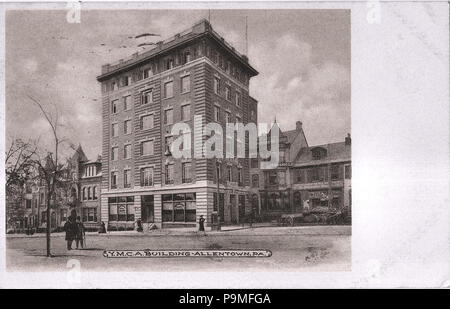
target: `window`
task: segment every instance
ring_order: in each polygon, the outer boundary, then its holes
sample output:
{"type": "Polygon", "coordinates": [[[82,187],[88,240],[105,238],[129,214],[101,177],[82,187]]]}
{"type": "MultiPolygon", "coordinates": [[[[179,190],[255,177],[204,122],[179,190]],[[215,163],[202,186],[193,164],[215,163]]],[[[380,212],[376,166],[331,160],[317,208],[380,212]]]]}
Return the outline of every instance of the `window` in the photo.
{"type": "Polygon", "coordinates": [[[82,211],[82,221],[85,222],[97,222],[97,208],[83,208],[82,211]]]}
{"type": "Polygon", "coordinates": [[[112,137],[116,137],[118,136],[118,132],[119,126],[118,128],[118,123],[115,123],[111,125],[111,129],[112,137]]]}
{"type": "Polygon", "coordinates": [[[173,109],[168,109],[164,111],[164,124],[172,124],[173,122],[173,109]]]}
{"type": "Polygon", "coordinates": [[[214,79],[214,91],[216,94],[220,94],[220,79],[216,77],[214,79]]]}
{"type": "Polygon", "coordinates": [[[325,158],[327,154],[327,150],[323,148],[318,147],[311,150],[312,152],[312,158],[315,160],[319,160],[325,158]]]}
{"type": "Polygon", "coordinates": [[[131,157],[131,144],[128,144],[124,145],[124,159],[130,159],[131,157]]]}
{"type": "Polygon", "coordinates": [[[166,136],[165,139],[165,147],[166,151],[165,149],[166,154],[170,154],[168,153],[171,152],[171,147],[173,140],[173,136],[166,136]]]}
{"type": "Polygon", "coordinates": [[[130,109],[131,109],[131,96],[129,95],[123,97],[124,109],[126,111],[130,109]]]}
{"type": "Polygon", "coordinates": [[[235,102],[238,107],[242,106],[241,105],[241,94],[238,92],[236,92],[235,95],[235,102]]]}
{"type": "Polygon", "coordinates": [[[295,172],[295,182],[298,183],[304,183],[305,181],[304,170],[302,169],[297,169],[295,172]]]}
{"type": "Polygon", "coordinates": [[[252,187],[254,188],[258,188],[259,186],[259,176],[258,174],[254,174],[253,176],[252,174],[252,187]]]}
{"type": "Polygon", "coordinates": [[[95,185],[93,188],[93,199],[96,200],[97,200],[97,188],[95,185]]]}
{"type": "Polygon", "coordinates": [[[173,68],[174,66],[174,62],[172,58],[170,58],[166,60],[166,69],[168,70],[173,68]]]}
{"type": "Polygon", "coordinates": [[[351,166],[349,165],[345,165],[345,179],[351,179],[351,166]]]}
{"type": "Polygon", "coordinates": [[[256,158],[251,158],[251,168],[257,168],[259,167],[258,163],[258,159],[256,158]]]}
{"type": "Polygon", "coordinates": [[[241,186],[243,185],[243,177],[242,168],[238,168],[238,185],[241,186]]]}
{"type": "Polygon", "coordinates": [[[92,199],[91,192],[91,187],[88,187],[88,191],[87,189],[88,195],[88,200],[91,200],[92,199]]]}
{"type": "Polygon", "coordinates": [[[112,82],[111,85],[111,90],[114,91],[118,89],[116,82],[112,82]]]}
{"type": "Polygon", "coordinates": [[[163,207],[162,216],[162,222],[196,222],[196,193],[180,193],[178,194],[166,194],[162,195],[162,209],[163,207]]]}
{"type": "Polygon", "coordinates": [[[131,84],[131,76],[124,76],[122,79],[122,87],[123,87],[127,86],[131,84]]]}
{"type": "Polygon", "coordinates": [[[132,130],[132,121],[130,120],[125,120],[124,123],[124,134],[130,134],[132,130]]]}
{"type": "Polygon", "coordinates": [[[145,141],[141,142],[141,156],[149,155],[153,155],[153,141],[151,140],[149,141],[145,141]]]}
{"type": "Polygon", "coordinates": [[[332,180],[336,180],[341,179],[340,170],[340,166],[338,165],[332,165],[331,168],[331,178],[332,180]]]}
{"type": "Polygon", "coordinates": [[[109,213],[109,221],[135,221],[134,196],[123,196],[121,197],[111,197],[108,199],[109,213]]]}
{"type": "Polygon", "coordinates": [[[117,173],[118,172],[114,171],[112,172],[111,173],[111,188],[113,189],[117,188],[117,173]]]}
{"type": "Polygon", "coordinates": [[[279,162],[281,163],[285,163],[285,152],[283,151],[279,151],[279,162]]]}
{"type": "Polygon", "coordinates": [[[184,54],[184,58],[183,56],[184,60],[183,58],[184,63],[187,63],[191,61],[191,55],[189,51],[186,51],[184,54]]]}
{"type": "Polygon", "coordinates": [[[141,117],[141,121],[140,124],[141,130],[152,129],[154,126],[154,115],[152,114],[148,115],[146,115],[141,117]]]}
{"type": "Polygon", "coordinates": [[[61,209],[60,215],[60,219],[62,223],[63,222],[67,221],[67,209],[61,209]]]}
{"type": "Polygon", "coordinates": [[[189,162],[186,162],[182,163],[182,183],[188,183],[192,182],[191,173],[191,163],[189,162]]]}
{"type": "Polygon", "coordinates": [[[227,181],[230,182],[232,181],[232,168],[233,167],[229,166],[227,168],[227,181]]]}
{"type": "Polygon", "coordinates": [[[112,147],[111,150],[111,160],[113,161],[118,160],[118,147],[112,147]]]}
{"type": "Polygon", "coordinates": [[[154,102],[153,101],[153,93],[151,88],[150,90],[142,91],[141,102],[142,104],[146,104],[154,102]]]}
{"type": "Polygon", "coordinates": [[[127,170],[124,170],[124,188],[129,188],[131,187],[131,183],[130,180],[131,182],[130,176],[131,171],[129,169],[125,169],[127,170]]]}
{"type": "Polygon", "coordinates": [[[214,106],[214,119],[216,122],[220,121],[220,108],[216,106],[214,106]]]}
{"type": "Polygon", "coordinates": [[[231,101],[231,88],[230,86],[226,86],[225,89],[225,96],[228,101],[231,101]]]}
{"type": "Polygon", "coordinates": [[[190,106],[189,104],[187,105],[183,105],[181,108],[181,117],[183,121],[190,120],[191,116],[190,110],[190,106]]]}
{"type": "Polygon", "coordinates": [[[31,205],[31,200],[27,200],[29,199],[25,200],[27,210],[29,208],[31,208],[32,204],[31,205]]]}
{"type": "Polygon", "coordinates": [[[278,179],[276,171],[272,171],[268,172],[268,177],[269,185],[274,185],[278,184],[278,179]]]}
{"type": "Polygon", "coordinates": [[[153,167],[146,167],[140,169],[140,184],[142,187],[145,186],[152,186],[153,184],[153,167]]]}
{"type": "Polygon", "coordinates": [[[226,121],[227,123],[231,123],[232,122],[231,119],[231,113],[230,112],[226,112],[226,121]]]}
{"type": "Polygon", "coordinates": [[[256,115],[254,110],[251,110],[250,112],[250,116],[251,120],[256,120],[255,114],[256,115]]]}
{"type": "Polygon", "coordinates": [[[173,180],[174,164],[169,164],[165,165],[165,184],[173,184],[173,180]]]}
{"type": "Polygon", "coordinates": [[[111,102],[111,113],[114,114],[118,112],[118,108],[117,103],[118,105],[118,100],[114,100],[112,101],[111,102]]]}
{"type": "Polygon", "coordinates": [[[164,84],[164,96],[165,98],[169,98],[173,97],[173,81],[169,81],[164,84]]]}
{"type": "Polygon", "coordinates": [[[182,93],[185,93],[190,91],[190,77],[189,75],[187,76],[181,77],[181,85],[182,93]]]}
{"type": "Polygon", "coordinates": [[[143,74],[143,78],[145,79],[151,77],[153,74],[151,67],[150,68],[144,69],[143,74]]]}

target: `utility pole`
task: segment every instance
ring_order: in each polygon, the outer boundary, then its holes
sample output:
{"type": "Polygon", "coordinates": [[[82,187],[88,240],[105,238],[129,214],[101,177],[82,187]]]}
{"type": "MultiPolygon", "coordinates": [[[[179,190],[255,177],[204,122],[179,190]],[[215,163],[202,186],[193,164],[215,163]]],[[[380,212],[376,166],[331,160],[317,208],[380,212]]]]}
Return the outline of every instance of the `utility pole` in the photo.
{"type": "Polygon", "coordinates": [[[218,220],[217,225],[217,230],[220,231],[221,229],[220,205],[220,200],[219,195],[220,191],[219,182],[220,176],[219,178],[220,165],[218,161],[216,161],[216,165],[217,183],[217,207],[218,211],[217,220],[218,220]]]}

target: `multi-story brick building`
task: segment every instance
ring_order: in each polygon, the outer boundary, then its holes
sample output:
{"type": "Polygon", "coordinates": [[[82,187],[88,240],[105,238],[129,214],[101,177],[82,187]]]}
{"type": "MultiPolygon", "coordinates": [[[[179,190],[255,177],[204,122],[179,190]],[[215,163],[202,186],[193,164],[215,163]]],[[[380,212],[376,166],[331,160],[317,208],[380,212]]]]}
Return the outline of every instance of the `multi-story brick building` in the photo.
{"type": "MultiPolygon", "coordinates": [[[[135,221],[140,220],[145,224],[153,223],[159,227],[182,226],[194,226],[202,214],[208,226],[214,217],[219,214],[223,222],[238,222],[251,208],[248,201],[249,183],[249,161],[245,159],[174,158],[170,146],[176,136],[172,136],[172,125],[183,122],[190,126],[192,132],[197,129],[201,130],[206,123],[216,122],[224,126],[226,122],[240,122],[245,124],[257,121],[257,102],[249,95],[249,79],[259,73],[249,64],[247,56],[240,54],[212,29],[208,21],[202,20],[189,29],[156,44],[155,48],[141,53],[135,53],[129,59],[102,66],[102,74],[96,78],[101,83],[103,114],[103,127],[101,220],[108,223],[110,229],[131,229],[135,221]],[[217,181],[219,185],[220,208],[216,204],[217,181]],[[201,116],[202,120],[194,123],[194,116],[201,116]]],[[[200,149],[207,137],[196,139],[191,137],[193,147],[183,146],[193,154],[195,149],[200,149]]],[[[248,150],[248,140],[244,142],[248,150]]]]}
{"type": "Polygon", "coordinates": [[[284,213],[302,212],[308,201],[310,208],[322,206],[334,209],[351,208],[351,139],[349,134],[342,143],[340,142],[309,147],[300,120],[296,124],[296,129],[284,132],[280,131],[279,146],[280,156],[278,168],[262,170],[256,167],[256,162],[251,170],[253,199],[260,199],[259,206],[259,212],[266,217],[276,217],[284,213]]]}

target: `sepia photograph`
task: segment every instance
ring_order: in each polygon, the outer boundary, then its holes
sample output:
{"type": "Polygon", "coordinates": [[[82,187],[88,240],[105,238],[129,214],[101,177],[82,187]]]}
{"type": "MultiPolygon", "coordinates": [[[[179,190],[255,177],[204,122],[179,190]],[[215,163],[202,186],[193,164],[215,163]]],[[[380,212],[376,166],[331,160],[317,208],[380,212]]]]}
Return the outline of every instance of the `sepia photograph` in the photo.
{"type": "Polygon", "coordinates": [[[350,271],[351,207],[350,60],[350,10],[83,10],[77,13],[63,10],[12,10],[6,12],[6,174],[7,270],[65,270],[67,261],[75,257],[85,269],[120,270],[197,270],[206,267],[210,270],[238,269],[273,270],[350,271]],[[271,252],[261,256],[256,249],[271,252]],[[135,259],[143,255],[153,259],[135,259]]]}
{"type": "Polygon", "coordinates": [[[215,3],[106,2],[0,3],[0,42],[1,120],[4,126],[1,205],[0,270],[2,277],[0,286],[60,287],[169,288],[300,288],[449,287],[450,263],[449,155],[448,22],[448,3],[401,3],[370,1],[215,3]]]}

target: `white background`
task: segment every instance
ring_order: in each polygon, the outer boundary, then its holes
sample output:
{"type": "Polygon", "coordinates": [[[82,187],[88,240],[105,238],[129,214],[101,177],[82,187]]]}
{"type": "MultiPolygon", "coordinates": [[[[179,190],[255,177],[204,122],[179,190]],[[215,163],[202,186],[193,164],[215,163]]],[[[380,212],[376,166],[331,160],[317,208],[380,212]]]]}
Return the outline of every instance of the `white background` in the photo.
{"type": "MultiPolygon", "coordinates": [[[[208,273],[204,272],[162,273],[104,273],[82,272],[80,283],[69,283],[66,272],[54,273],[5,273],[5,259],[0,257],[0,287],[154,287],[262,288],[339,287],[450,287],[449,120],[449,8],[447,2],[385,2],[380,5],[380,23],[369,23],[377,3],[357,2],[249,3],[220,3],[213,7],[243,8],[248,7],[281,8],[350,8],[352,17],[352,171],[353,203],[352,272],[308,272],[286,273],[270,272],[208,273]]],[[[4,48],[0,55],[0,94],[2,127],[4,131],[4,48]]],[[[4,47],[4,9],[21,6],[4,4],[0,21],[0,46],[4,47]]],[[[208,5],[193,2],[176,5],[180,8],[203,8],[208,5]]],[[[2,210],[0,222],[4,222],[4,197],[1,196],[2,210]]],[[[86,4],[85,8],[101,8],[101,4],[86,4]]],[[[1,252],[6,252],[4,235],[1,239],[1,252]]],[[[1,157],[1,173],[4,180],[4,158],[1,157]]],[[[127,4],[127,7],[148,7],[148,5],[127,4]]],[[[4,139],[1,140],[1,156],[4,156],[4,139]]],[[[56,6],[37,4],[42,9],[56,6]]],[[[174,7],[166,3],[157,6],[174,7]]],[[[118,8],[125,4],[116,3],[118,8]]],[[[106,8],[114,8],[110,3],[106,8]]]]}

